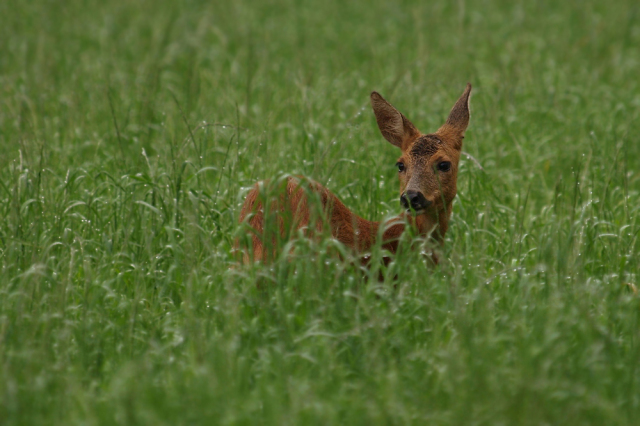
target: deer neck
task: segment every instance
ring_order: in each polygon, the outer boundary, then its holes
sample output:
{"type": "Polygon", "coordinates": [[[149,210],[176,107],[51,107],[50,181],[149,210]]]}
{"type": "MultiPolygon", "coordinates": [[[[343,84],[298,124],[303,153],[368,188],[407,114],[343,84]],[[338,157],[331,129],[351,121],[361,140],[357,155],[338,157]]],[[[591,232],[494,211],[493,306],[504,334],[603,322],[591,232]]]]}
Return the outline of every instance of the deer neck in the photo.
{"type": "Polygon", "coordinates": [[[448,223],[452,206],[448,204],[447,208],[432,214],[426,214],[415,216],[404,212],[392,219],[383,223],[383,225],[386,229],[383,233],[383,246],[393,252],[397,250],[398,241],[407,224],[415,229],[419,235],[425,237],[429,235],[436,241],[442,245],[445,235],[448,229],[448,223]]]}

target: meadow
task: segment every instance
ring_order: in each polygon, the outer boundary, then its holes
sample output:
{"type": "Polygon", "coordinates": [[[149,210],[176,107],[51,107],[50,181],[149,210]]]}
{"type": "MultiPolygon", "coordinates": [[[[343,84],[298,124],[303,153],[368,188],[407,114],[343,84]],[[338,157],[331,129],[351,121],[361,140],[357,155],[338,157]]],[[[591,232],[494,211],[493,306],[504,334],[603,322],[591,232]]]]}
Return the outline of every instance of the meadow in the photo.
{"type": "MultiPolygon", "coordinates": [[[[640,5],[635,1],[368,1],[246,0],[226,1],[0,1],[0,425],[52,424],[475,425],[635,425],[640,417],[640,217],[640,5]],[[399,214],[396,151],[379,133],[368,99],[371,90],[379,91],[425,133],[437,130],[468,81],[474,88],[453,213],[439,265],[432,267],[418,250],[402,250],[387,269],[362,270],[333,240],[297,241],[289,253],[268,265],[237,266],[232,251],[234,238],[246,232],[236,221],[245,192],[256,180],[300,173],[326,185],[360,216],[379,220],[399,214]]],[[[385,254],[378,246],[370,253],[375,260],[385,254]]]]}

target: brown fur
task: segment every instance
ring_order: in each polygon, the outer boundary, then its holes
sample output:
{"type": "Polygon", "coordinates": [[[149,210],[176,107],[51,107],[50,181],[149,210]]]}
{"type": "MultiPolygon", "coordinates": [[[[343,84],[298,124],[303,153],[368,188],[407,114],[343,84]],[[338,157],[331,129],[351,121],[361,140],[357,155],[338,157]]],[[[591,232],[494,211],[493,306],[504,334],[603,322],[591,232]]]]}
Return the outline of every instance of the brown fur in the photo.
{"type": "MultiPolygon", "coordinates": [[[[376,92],[371,93],[371,102],[380,131],[388,141],[402,150],[402,154],[398,161],[404,163],[406,169],[399,173],[401,195],[408,191],[418,191],[431,203],[428,208],[416,215],[411,212],[403,212],[397,217],[384,223],[366,220],[353,213],[329,190],[316,182],[297,177],[289,177],[282,183],[258,182],[249,192],[241,210],[239,220],[248,224],[252,230],[251,239],[252,250],[243,250],[243,261],[259,260],[266,261],[274,258],[278,239],[286,239],[295,230],[302,229],[308,237],[329,228],[332,236],[353,250],[360,253],[367,252],[376,241],[380,225],[385,227],[380,244],[392,253],[396,252],[399,238],[405,229],[405,224],[414,227],[421,236],[431,232],[434,239],[441,243],[448,228],[448,222],[451,212],[451,205],[457,191],[456,185],[458,165],[464,134],[469,122],[469,99],[472,85],[468,84],[465,91],[453,107],[445,124],[433,134],[422,135],[412,123],[376,92]],[[277,220],[279,235],[265,235],[265,223],[269,220],[277,220]],[[322,212],[311,212],[310,196],[319,197],[322,212]],[[438,163],[451,162],[451,168],[448,172],[437,171],[438,163]],[[278,183],[282,186],[278,192],[278,183]]],[[[237,240],[236,247],[241,246],[237,240]]]]}

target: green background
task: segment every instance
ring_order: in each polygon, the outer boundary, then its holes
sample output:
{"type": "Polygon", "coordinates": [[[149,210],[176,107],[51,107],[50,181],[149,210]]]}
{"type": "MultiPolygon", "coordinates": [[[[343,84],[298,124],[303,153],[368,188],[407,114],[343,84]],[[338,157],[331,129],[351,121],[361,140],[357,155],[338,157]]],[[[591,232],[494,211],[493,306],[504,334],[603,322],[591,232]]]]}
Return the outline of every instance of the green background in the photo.
{"type": "MultiPolygon", "coordinates": [[[[0,424],[200,424],[633,425],[640,419],[639,270],[640,148],[640,5],[634,1],[317,1],[8,1],[0,2],[0,424]],[[377,89],[425,133],[437,130],[467,82],[472,82],[471,121],[463,150],[478,161],[462,156],[457,197],[440,265],[434,269],[407,244],[378,282],[379,266],[365,271],[332,240],[299,241],[272,265],[235,266],[231,250],[244,193],[257,180],[296,172],[325,184],[359,215],[376,221],[399,213],[395,160],[400,153],[380,136],[367,99],[377,89]]],[[[374,260],[384,254],[375,246],[374,260]]]]}

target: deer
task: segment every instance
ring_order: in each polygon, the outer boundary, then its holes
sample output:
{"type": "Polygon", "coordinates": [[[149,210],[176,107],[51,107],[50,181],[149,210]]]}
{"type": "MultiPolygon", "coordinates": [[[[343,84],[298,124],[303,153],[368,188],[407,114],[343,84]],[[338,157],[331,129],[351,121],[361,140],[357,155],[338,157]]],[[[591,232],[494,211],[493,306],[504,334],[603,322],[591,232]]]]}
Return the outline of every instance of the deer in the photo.
{"type": "MultiPolygon", "coordinates": [[[[257,182],[247,194],[239,215],[239,221],[248,225],[250,230],[250,241],[242,252],[243,262],[260,261],[266,262],[275,257],[276,236],[265,234],[265,224],[275,218],[280,238],[285,238],[291,230],[303,230],[306,237],[329,230],[333,237],[354,252],[362,255],[362,262],[366,264],[370,258],[366,254],[374,244],[380,243],[383,248],[395,255],[401,235],[410,227],[421,237],[430,237],[436,244],[443,245],[452,211],[452,203],[457,193],[457,181],[458,167],[464,135],[469,123],[469,102],[472,86],[468,83],[463,93],[453,106],[444,124],[435,133],[423,134],[401,113],[377,92],[371,92],[370,101],[381,134],[387,141],[401,150],[401,154],[396,163],[400,185],[400,204],[403,210],[398,216],[386,221],[369,221],[355,214],[332,192],[317,182],[298,176],[286,176],[277,196],[269,198],[268,193],[269,181],[257,182]],[[322,210],[319,215],[313,213],[313,199],[319,201],[322,210]]],[[[438,264],[438,257],[434,251],[432,257],[434,263],[438,264]]],[[[236,250],[240,250],[236,239],[236,250]]]]}

